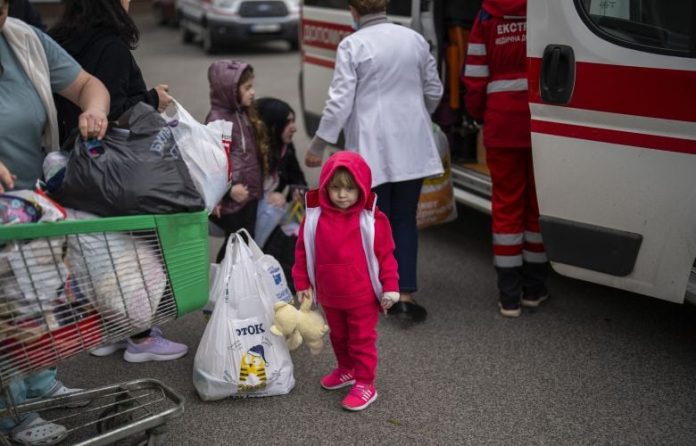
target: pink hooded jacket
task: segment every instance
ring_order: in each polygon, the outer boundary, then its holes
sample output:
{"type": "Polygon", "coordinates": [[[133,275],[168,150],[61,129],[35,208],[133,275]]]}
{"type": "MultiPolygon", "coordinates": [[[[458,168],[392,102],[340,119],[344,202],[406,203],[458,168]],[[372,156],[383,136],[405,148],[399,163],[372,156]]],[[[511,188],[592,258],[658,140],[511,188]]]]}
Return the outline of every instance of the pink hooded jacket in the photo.
{"type": "Polygon", "coordinates": [[[394,243],[389,222],[386,216],[374,206],[377,198],[370,188],[372,182],[370,168],[358,153],[345,151],[332,155],[323,166],[320,176],[319,188],[308,192],[306,197],[308,213],[314,208],[321,208],[315,231],[305,231],[306,217],[303,221],[296,246],[295,261],[292,272],[297,291],[312,288],[310,277],[305,237],[314,232],[314,247],[313,260],[315,288],[317,300],[322,306],[345,309],[378,302],[381,296],[377,296],[368,263],[371,257],[379,267],[372,273],[380,283],[383,292],[399,291],[398,278],[398,265],[393,255],[394,243]],[[335,171],[340,166],[349,170],[357,182],[360,192],[358,200],[353,206],[344,211],[337,208],[331,203],[328,192],[328,185],[335,171]],[[374,235],[373,254],[367,256],[364,247],[364,229],[361,230],[361,215],[367,213],[374,216],[374,228],[367,228],[374,235]]]}
{"type": "Polygon", "coordinates": [[[219,60],[210,65],[208,72],[211,108],[206,118],[206,123],[217,120],[231,121],[233,125],[232,138],[232,146],[230,152],[230,161],[232,168],[232,184],[242,183],[247,186],[249,193],[248,200],[241,202],[236,202],[227,195],[223,198],[221,213],[226,214],[235,213],[250,201],[261,198],[263,193],[262,167],[253,128],[247,116],[246,110],[239,106],[236,94],[240,77],[249,64],[236,60],[219,60]]]}

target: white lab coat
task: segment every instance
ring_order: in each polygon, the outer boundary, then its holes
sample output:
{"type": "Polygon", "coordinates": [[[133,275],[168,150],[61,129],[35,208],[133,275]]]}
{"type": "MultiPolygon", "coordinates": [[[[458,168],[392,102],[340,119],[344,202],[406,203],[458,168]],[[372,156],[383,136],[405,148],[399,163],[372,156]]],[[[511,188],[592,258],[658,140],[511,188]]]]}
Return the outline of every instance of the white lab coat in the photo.
{"type": "Polygon", "coordinates": [[[320,124],[316,135],[327,142],[336,143],[342,128],[346,139],[345,149],[358,152],[365,158],[372,171],[372,187],[389,182],[397,182],[439,175],[444,172],[433,136],[430,116],[438,104],[444,90],[438,76],[436,62],[430,53],[428,44],[422,36],[407,27],[390,23],[380,23],[365,27],[343,39],[338,48],[334,74],[320,124]]]}

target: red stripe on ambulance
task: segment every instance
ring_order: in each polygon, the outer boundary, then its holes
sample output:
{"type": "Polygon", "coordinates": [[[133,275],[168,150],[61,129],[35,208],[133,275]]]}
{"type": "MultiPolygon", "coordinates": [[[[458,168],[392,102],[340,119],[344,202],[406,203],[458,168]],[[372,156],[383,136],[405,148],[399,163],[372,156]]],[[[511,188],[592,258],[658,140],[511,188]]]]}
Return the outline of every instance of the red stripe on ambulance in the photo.
{"type": "Polygon", "coordinates": [[[531,125],[532,132],[585,140],[645,148],[657,150],[683,153],[690,154],[696,154],[696,140],[693,140],[614,130],[592,127],[537,120],[532,120],[531,125]]]}
{"type": "MultiPolygon", "coordinates": [[[[696,122],[696,72],[692,71],[638,67],[582,62],[577,62],[576,66],[574,91],[567,107],[663,119],[696,122]]],[[[529,57],[528,62],[529,96],[531,103],[545,104],[540,95],[539,86],[541,58],[529,57]]]]}
{"type": "Polygon", "coordinates": [[[352,27],[345,25],[341,25],[333,23],[321,21],[302,19],[302,41],[303,45],[316,47],[324,49],[335,50],[342,39],[353,32],[352,27]]]}
{"type": "Polygon", "coordinates": [[[311,56],[305,54],[303,57],[303,61],[306,63],[310,64],[317,65],[324,67],[329,68],[333,70],[335,66],[335,64],[332,60],[323,59],[311,56]]]}

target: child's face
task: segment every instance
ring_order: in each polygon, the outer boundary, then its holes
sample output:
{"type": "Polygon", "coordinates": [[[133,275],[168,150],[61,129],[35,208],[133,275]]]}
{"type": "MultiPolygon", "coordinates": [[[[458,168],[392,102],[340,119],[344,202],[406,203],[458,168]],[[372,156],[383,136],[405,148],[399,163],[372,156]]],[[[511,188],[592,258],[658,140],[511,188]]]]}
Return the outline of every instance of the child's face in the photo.
{"type": "Polygon", "coordinates": [[[284,144],[289,144],[292,140],[294,134],[296,133],[297,129],[295,122],[295,115],[291,112],[288,117],[287,123],[282,133],[281,138],[284,144]]]}
{"type": "Polygon", "coordinates": [[[344,186],[333,183],[329,185],[329,197],[333,205],[342,210],[346,210],[357,202],[359,195],[359,190],[354,186],[344,186]]]}
{"type": "Polygon", "coordinates": [[[241,84],[239,87],[240,104],[244,107],[249,107],[253,103],[255,95],[255,91],[253,86],[254,78],[252,78],[241,84]]]}

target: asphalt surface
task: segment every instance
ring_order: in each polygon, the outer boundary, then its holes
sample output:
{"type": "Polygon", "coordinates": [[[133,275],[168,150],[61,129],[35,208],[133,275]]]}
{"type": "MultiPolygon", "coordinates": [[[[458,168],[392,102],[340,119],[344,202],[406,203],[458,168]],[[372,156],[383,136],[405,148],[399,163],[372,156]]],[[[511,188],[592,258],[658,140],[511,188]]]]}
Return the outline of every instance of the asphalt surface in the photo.
{"type": "MultiPolygon", "coordinates": [[[[518,320],[506,320],[497,314],[495,276],[491,261],[489,216],[461,207],[458,221],[420,232],[419,301],[430,311],[426,323],[407,326],[387,317],[380,321],[378,399],[366,412],[348,413],[339,406],[345,391],[322,391],[318,379],[334,366],[330,347],[314,357],[304,347],[294,353],[296,389],[286,396],[205,403],[197,397],[191,380],[194,355],[206,322],[198,311],[163,326],[167,336],[190,346],[190,353],[180,360],[158,363],[129,364],[117,354],[102,359],[82,354],[60,365],[59,375],[68,385],[88,388],[146,378],[157,378],[186,396],[185,415],[168,424],[169,433],[164,444],[185,445],[271,444],[275,445],[440,444],[696,444],[696,390],[693,379],[696,368],[696,312],[693,307],[677,305],[553,275],[549,282],[552,298],[536,311],[525,311],[518,320]]],[[[157,27],[148,16],[137,18],[143,36],[136,54],[148,84],[169,83],[172,93],[200,120],[208,110],[207,65],[217,58],[240,57],[249,60],[257,69],[257,96],[271,95],[286,99],[299,111],[297,84],[299,53],[288,53],[284,43],[229,50],[217,56],[205,56],[200,47],[180,45],[177,30],[157,27]]],[[[299,131],[295,141],[300,149],[306,146],[308,138],[299,131]]],[[[85,434],[75,434],[67,443],[83,438],[85,434]]]]}

